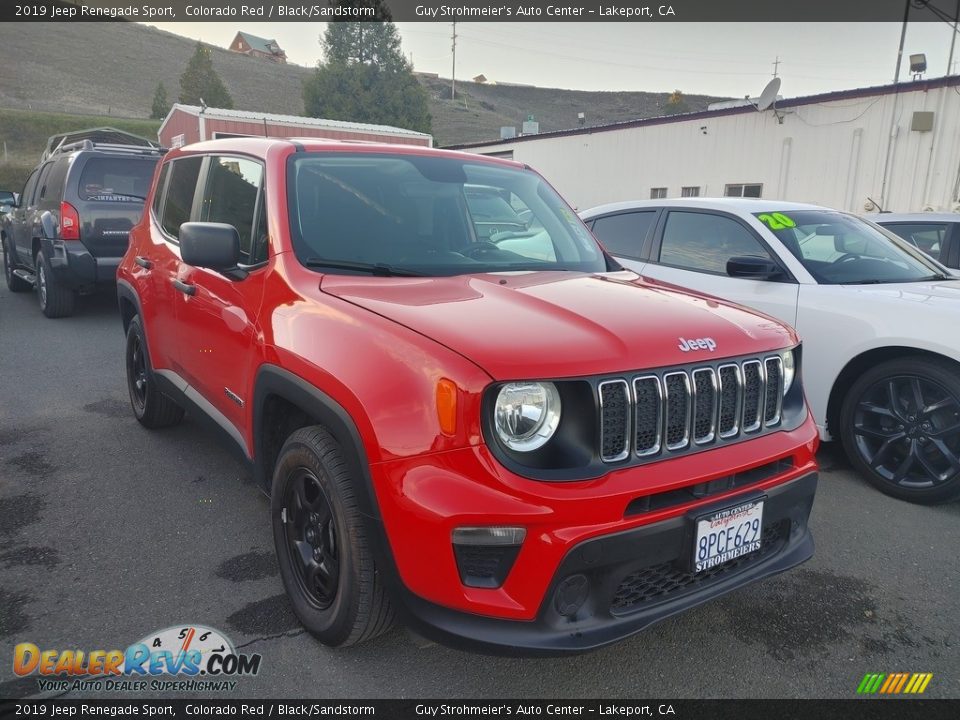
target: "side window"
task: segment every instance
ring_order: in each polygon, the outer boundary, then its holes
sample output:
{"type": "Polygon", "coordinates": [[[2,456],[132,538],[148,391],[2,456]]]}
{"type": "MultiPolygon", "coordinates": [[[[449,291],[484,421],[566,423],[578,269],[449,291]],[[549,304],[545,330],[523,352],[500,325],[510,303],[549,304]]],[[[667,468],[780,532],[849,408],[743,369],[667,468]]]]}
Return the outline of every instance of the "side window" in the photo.
{"type": "Polygon", "coordinates": [[[934,258],[939,259],[947,229],[947,225],[942,223],[938,224],[930,223],[919,223],[915,224],[895,224],[885,225],[886,229],[894,233],[934,258]]]}
{"type": "Polygon", "coordinates": [[[636,258],[640,256],[643,242],[656,216],[656,210],[645,212],[630,212],[598,218],[593,225],[593,231],[595,235],[609,252],[613,254],[636,258]]]}
{"type": "Polygon", "coordinates": [[[719,215],[689,212],[670,212],[665,226],[660,250],[660,263],[685,269],[726,275],[726,260],[736,256],[753,256],[773,259],[768,251],[748,230],[733,219],[719,215]]]}
{"type": "Polygon", "coordinates": [[[152,208],[158,223],[161,219],[162,204],[163,199],[164,187],[170,167],[170,163],[164,163],[161,168],[152,204],[152,208]]]}
{"type": "Polygon", "coordinates": [[[65,182],[69,162],[65,158],[51,164],[46,175],[41,175],[40,181],[41,187],[38,202],[41,206],[52,207],[59,207],[59,203],[63,198],[64,180],[65,182]]]}
{"type": "Polygon", "coordinates": [[[33,192],[35,188],[39,173],[38,169],[32,172],[25,185],[20,197],[20,203],[22,207],[28,207],[31,203],[33,192]]]}
{"type": "Polygon", "coordinates": [[[180,225],[190,220],[191,211],[202,161],[202,157],[188,157],[172,161],[172,166],[165,196],[161,224],[165,232],[174,238],[178,237],[180,225]]]}
{"type": "Polygon", "coordinates": [[[203,194],[199,216],[200,221],[225,223],[237,228],[240,238],[241,264],[252,264],[258,261],[251,259],[259,253],[251,253],[252,248],[260,242],[254,231],[255,213],[264,169],[260,163],[249,159],[232,157],[211,157],[203,194]]]}
{"type": "Polygon", "coordinates": [[[48,161],[40,170],[35,190],[30,202],[30,206],[37,205],[44,200],[46,193],[46,185],[48,176],[53,163],[48,161]]]}

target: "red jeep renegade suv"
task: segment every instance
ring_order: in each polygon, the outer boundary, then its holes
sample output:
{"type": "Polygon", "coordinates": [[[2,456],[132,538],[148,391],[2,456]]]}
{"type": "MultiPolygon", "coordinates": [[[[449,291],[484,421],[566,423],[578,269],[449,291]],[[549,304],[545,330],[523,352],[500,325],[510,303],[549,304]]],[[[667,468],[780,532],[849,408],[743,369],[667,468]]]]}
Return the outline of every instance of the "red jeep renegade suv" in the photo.
{"type": "Polygon", "coordinates": [[[427,636],[493,651],[555,652],[588,650],[631,635],[651,623],[807,560],[814,550],[807,522],[815,491],[817,433],[804,403],[797,336],[776,321],[718,301],[653,284],[617,266],[543,177],[521,164],[474,155],[403,146],[314,140],[232,139],[196,144],[168,154],[159,166],[145,213],[118,271],[130,399],[137,419],[149,429],[177,423],[187,409],[223,432],[270,495],[273,532],[283,582],[303,626],[328,645],[349,645],[377,636],[399,616],[427,636]]]}

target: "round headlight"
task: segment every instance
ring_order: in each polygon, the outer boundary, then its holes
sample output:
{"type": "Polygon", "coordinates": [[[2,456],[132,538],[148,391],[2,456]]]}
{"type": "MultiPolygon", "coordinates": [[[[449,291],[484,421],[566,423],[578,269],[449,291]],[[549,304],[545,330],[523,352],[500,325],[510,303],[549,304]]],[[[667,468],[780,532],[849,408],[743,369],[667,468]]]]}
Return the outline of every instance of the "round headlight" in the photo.
{"type": "Polygon", "coordinates": [[[795,367],[795,358],[793,350],[787,350],[781,353],[783,368],[783,393],[785,396],[790,389],[794,380],[796,368],[795,367]]]}
{"type": "Polygon", "coordinates": [[[529,382],[520,382],[505,384],[500,390],[496,400],[494,411],[495,429],[501,441],[512,450],[520,452],[529,452],[542,447],[553,435],[559,423],[561,408],[560,396],[553,383],[529,382]]]}

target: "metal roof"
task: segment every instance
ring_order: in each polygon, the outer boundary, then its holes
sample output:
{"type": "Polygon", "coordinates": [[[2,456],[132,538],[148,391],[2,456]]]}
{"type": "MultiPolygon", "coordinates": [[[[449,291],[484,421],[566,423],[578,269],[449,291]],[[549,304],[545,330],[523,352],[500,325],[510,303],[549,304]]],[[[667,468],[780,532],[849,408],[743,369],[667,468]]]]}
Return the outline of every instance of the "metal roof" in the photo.
{"type": "MultiPolygon", "coordinates": [[[[490,140],[450,145],[450,149],[465,149],[505,145],[510,146],[517,143],[535,140],[613,131],[653,125],[669,124],[693,120],[701,120],[729,115],[756,112],[755,106],[749,105],[691,112],[664,116],[658,116],[598,125],[540,132],[508,139],[490,140]]],[[[944,87],[960,87],[960,76],[956,75],[924,80],[902,82],[898,84],[843,90],[776,101],[776,109],[782,109],[841,100],[929,90],[944,87]]]]}
{"type": "Polygon", "coordinates": [[[173,105],[161,128],[165,125],[173,113],[179,110],[198,117],[202,111],[205,118],[241,121],[263,122],[300,127],[312,127],[375,134],[430,138],[429,134],[391,126],[332,120],[320,118],[255,112],[249,111],[208,107],[204,109],[199,106],[178,104],[173,105]]]}

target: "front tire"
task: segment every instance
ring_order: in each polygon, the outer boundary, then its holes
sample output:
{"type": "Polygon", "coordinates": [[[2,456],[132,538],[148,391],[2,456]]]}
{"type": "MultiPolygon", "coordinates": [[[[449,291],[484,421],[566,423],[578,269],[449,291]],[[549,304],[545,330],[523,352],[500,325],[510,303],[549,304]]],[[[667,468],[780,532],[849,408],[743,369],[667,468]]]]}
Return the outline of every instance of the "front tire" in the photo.
{"type": "Polygon", "coordinates": [[[326,429],[318,425],[297,430],[288,438],[280,452],[273,476],[271,510],[275,544],[282,578],[296,614],[306,629],[326,646],[349,646],[377,637],[390,629],[394,620],[394,612],[375,564],[365,523],[356,500],[355,481],[348,469],[343,450],[326,429]]]}
{"type": "Polygon", "coordinates": [[[73,314],[75,302],[75,294],[73,290],[58,283],[53,275],[50,263],[42,249],[38,254],[36,265],[37,289],[40,307],[44,315],[49,318],[56,318],[67,317],[73,314]]]}
{"type": "Polygon", "coordinates": [[[11,292],[18,293],[26,292],[32,289],[32,285],[25,280],[13,274],[14,266],[13,268],[12,254],[9,249],[7,239],[1,239],[0,244],[2,250],[5,280],[8,288],[11,292]]]}
{"type": "Polygon", "coordinates": [[[853,383],[844,401],[841,412],[841,436],[845,450],[855,468],[876,488],[893,497],[921,504],[936,504],[960,498],[960,371],[955,364],[943,360],[921,356],[912,356],[883,363],[869,370],[853,383]]]}
{"type": "Polygon", "coordinates": [[[137,420],[145,427],[155,429],[178,424],[183,418],[184,410],[158,388],[148,354],[145,336],[139,316],[133,316],[128,327],[126,342],[125,360],[127,383],[132,409],[137,420]]]}

